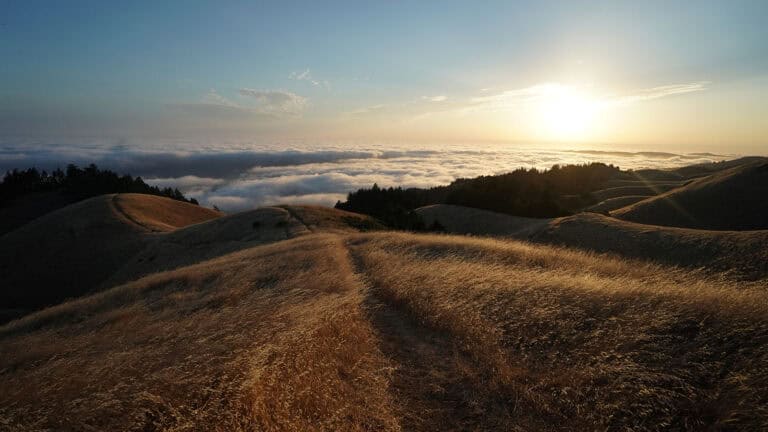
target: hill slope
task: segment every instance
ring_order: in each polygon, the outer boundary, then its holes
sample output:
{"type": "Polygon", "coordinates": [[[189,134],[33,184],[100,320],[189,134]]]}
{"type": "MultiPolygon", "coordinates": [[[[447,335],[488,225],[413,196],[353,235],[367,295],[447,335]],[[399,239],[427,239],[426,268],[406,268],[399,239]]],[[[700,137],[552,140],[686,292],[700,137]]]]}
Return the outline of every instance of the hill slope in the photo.
{"type": "Polygon", "coordinates": [[[253,247],[191,266],[160,273],[40,312],[0,328],[0,430],[393,430],[656,430],[763,429],[768,426],[768,293],[763,286],[635,262],[519,242],[449,236],[401,234],[314,233],[280,242],[253,247]]]}
{"type": "Polygon", "coordinates": [[[95,197],[52,212],[0,237],[0,278],[3,282],[0,297],[1,308],[22,311],[57,303],[67,298],[79,296],[94,289],[125,264],[126,257],[131,257],[147,246],[152,240],[152,231],[167,231],[217,217],[220,213],[187,203],[156,196],[136,194],[121,194],[95,197]]]}
{"type": "Polygon", "coordinates": [[[269,207],[222,217],[221,213],[191,204],[162,197],[140,194],[118,194],[97,197],[69,206],[38,219],[0,238],[0,276],[4,281],[0,295],[0,323],[15,318],[30,310],[58,303],[66,299],[133,280],[154,272],[163,271],[208,260],[254,246],[288,239],[317,230],[332,232],[356,232],[360,230],[383,229],[382,225],[367,216],[326,208],[311,206],[269,207]]]}
{"type": "Polygon", "coordinates": [[[746,231],[712,231],[648,225],[629,222],[593,213],[582,213],[569,217],[554,219],[542,229],[536,232],[527,239],[536,242],[559,245],[605,253],[610,253],[625,257],[647,260],[680,267],[704,268],[709,272],[730,272],[733,277],[750,280],[762,279],[768,277],[768,230],[746,231]]]}
{"type": "Polygon", "coordinates": [[[612,212],[612,215],[625,220],[647,224],[714,230],[743,230],[768,229],[768,165],[768,160],[763,160],[742,166],[738,166],[697,180],[685,186],[612,212]]]}
{"type": "Polygon", "coordinates": [[[445,228],[450,233],[499,236],[524,236],[546,225],[552,219],[543,219],[520,217],[475,208],[452,205],[439,204],[417,208],[416,212],[424,219],[425,225],[430,226],[436,222],[445,228]]]}
{"type": "Polygon", "coordinates": [[[656,226],[633,223],[589,212],[567,217],[552,219],[523,218],[471,208],[456,206],[436,205],[421,208],[416,211],[430,224],[437,220],[449,233],[509,237],[532,242],[558,245],[604,253],[611,253],[623,257],[646,260],[668,265],[692,268],[705,268],[709,272],[730,272],[733,277],[750,280],[768,277],[768,230],[746,231],[710,231],[656,226]]]}

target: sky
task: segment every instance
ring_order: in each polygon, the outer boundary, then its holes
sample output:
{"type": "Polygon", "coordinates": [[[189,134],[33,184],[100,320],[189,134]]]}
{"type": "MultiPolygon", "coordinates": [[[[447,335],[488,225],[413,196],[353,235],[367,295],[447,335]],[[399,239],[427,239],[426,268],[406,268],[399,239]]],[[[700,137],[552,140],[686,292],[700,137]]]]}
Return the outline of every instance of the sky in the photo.
{"type": "Polygon", "coordinates": [[[143,177],[148,183],[177,187],[203,204],[233,211],[274,203],[310,203],[331,205],[353,190],[376,183],[382,186],[425,187],[450,183],[454,178],[503,173],[519,167],[546,168],[556,163],[607,162],[624,168],[667,167],[768,153],[768,1],[549,1],[279,1],[132,1],[128,2],[0,0],[0,172],[33,166],[43,169],[96,163],[101,167],[143,177]]]}
{"type": "Polygon", "coordinates": [[[0,3],[0,141],[6,145],[80,143],[125,143],[143,149],[170,140],[194,145],[229,142],[275,145],[279,143],[404,143],[485,142],[581,148],[616,148],[768,154],[768,25],[768,1],[510,1],[264,2],[134,1],[130,2],[6,0],[0,3]]]}

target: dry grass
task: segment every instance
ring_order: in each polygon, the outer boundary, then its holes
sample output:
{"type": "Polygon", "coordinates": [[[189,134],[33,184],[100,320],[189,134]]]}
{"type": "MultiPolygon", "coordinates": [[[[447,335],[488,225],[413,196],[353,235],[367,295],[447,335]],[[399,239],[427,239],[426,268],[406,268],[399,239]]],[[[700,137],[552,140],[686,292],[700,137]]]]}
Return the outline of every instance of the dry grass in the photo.
{"type": "Polygon", "coordinates": [[[651,197],[680,187],[676,184],[656,183],[654,184],[646,184],[631,186],[621,186],[613,187],[592,192],[591,194],[599,201],[603,201],[608,199],[626,196],[639,195],[651,197]]]}
{"type": "Polygon", "coordinates": [[[117,194],[113,196],[113,204],[117,210],[133,222],[151,231],[165,232],[214,219],[223,216],[221,212],[195,205],[158,196],[143,194],[117,194]]]}
{"type": "MultiPolygon", "coordinates": [[[[557,249],[486,240],[459,240],[452,237],[392,236],[358,237],[353,248],[377,296],[424,324],[451,336],[459,350],[474,360],[470,374],[480,380],[479,393],[467,398],[500,403],[507,409],[495,413],[503,429],[602,430],[762,430],[768,427],[768,297],[765,283],[734,283],[697,274],[557,249]]],[[[483,420],[491,423],[494,411],[489,409],[483,420]]],[[[453,359],[426,359],[426,363],[453,359]]],[[[456,371],[468,368],[457,363],[456,371]]]]}
{"type": "Polygon", "coordinates": [[[705,270],[711,273],[729,272],[733,278],[752,280],[768,278],[768,230],[742,231],[714,231],[658,226],[634,223],[592,213],[583,213],[568,217],[556,219],[527,239],[533,241],[579,248],[599,252],[616,254],[626,258],[649,260],[663,264],[705,270]]]}
{"type": "Polygon", "coordinates": [[[711,230],[745,230],[768,229],[768,202],[765,198],[768,194],[768,159],[764,158],[698,179],[680,188],[671,190],[652,199],[644,200],[611,213],[624,220],[647,224],[711,230]]]}
{"type": "Polygon", "coordinates": [[[85,294],[98,285],[124,264],[125,260],[145,247],[149,241],[146,229],[130,222],[117,211],[112,204],[112,196],[106,195],[82,201],[47,214],[19,228],[0,237],[0,279],[4,288],[0,292],[0,304],[9,307],[28,308],[33,309],[59,302],[67,298],[85,294]]]}
{"type": "Polygon", "coordinates": [[[585,211],[596,212],[600,213],[609,212],[619,209],[644,200],[650,198],[649,196],[639,195],[629,195],[612,198],[610,198],[586,208],[585,211]]]}
{"type": "Polygon", "coordinates": [[[480,235],[503,236],[517,236],[524,237],[544,227],[551,219],[521,217],[480,209],[462,206],[441,204],[420,207],[416,211],[422,218],[427,226],[431,226],[435,222],[439,222],[449,233],[480,235]]]}
{"type": "Polygon", "coordinates": [[[162,273],[80,300],[57,306],[2,328],[0,339],[3,354],[0,361],[0,430],[279,430],[394,429],[386,386],[390,365],[378,352],[373,334],[360,311],[361,296],[344,249],[334,237],[313,236],[241,252],[177,271],[162,273]]]}
{"type": "Polygon", "coordinates": [[[450,233],[510,237],[528,241],[565,246],[603,253],[610,253],[632,259],[639,259],[674,266],[705,270],[712,273],[730,272],[733,277],[746,280],[768,278],[768,230],[740,231],[710,231],[639,224],[588,212],[556,219],[538,219],[518,217],[460,206],[436,205],[421,208],[417,210],[429,225],[437,219],[450,233]]]}
{"type": "Polygon", "coordinates": [[[51,308],[0,328],[0,430],[584,430],[759,430],[768,428],[768,295],[765,281],[737,282],[724,277],[521,242],[446,236],[387,233],[315,233],[271,244],[256,246],[173,271],[154,274],[98,294],[51,308]]]}

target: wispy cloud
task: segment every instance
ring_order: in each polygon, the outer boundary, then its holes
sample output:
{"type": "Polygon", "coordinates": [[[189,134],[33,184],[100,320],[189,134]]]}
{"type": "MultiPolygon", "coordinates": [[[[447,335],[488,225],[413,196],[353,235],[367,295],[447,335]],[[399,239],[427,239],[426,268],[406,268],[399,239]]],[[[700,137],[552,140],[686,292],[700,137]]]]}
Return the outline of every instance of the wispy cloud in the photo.
{"type": "Polygon", "coordinates": [[[373,105],[364,107],[350,111],[342,113],[342,116],[350,117],[354,117],[366,115],[371,114],[381,113],[387,110],[388,106],[384,104],[377,104],[373,105]]]}
{"type": "MultiPolygon", "coordinates": [[[[530,103],[556,93],[561,92],[567,87],[558,83],[541,83],[527,87],[503,91],[498,93],[470,98],[467,105],[462,109],[466,112],[477,111],[497,111],[507,109],[524,104],[530,103]]],[[[483,93],[488,92],[485,88],[483,93]]]]}
{"type": "Polygon", "coordinates": [[[423,96],[422,95],[421,100],[432,102],[443,102],[447,100],[449,98],[445,95],[438,95],[436,96],[423,96]]]}
{"type": "Polygon", "coordinates": [[[462,109],[466,112],[479,111],[501,111],[536,102],[543,99],[568,93],[582,93],[596,105],[605,107],[610,106],[626,105],[676,95],[706,90],[710,83],[706,81],[699,81],[695,82],[667,85],[638,90],[618,95],[589,95],[587,89],[577,86],[570,86],[558,83],[541,83],[526,87],[508,90],[494,94],[475,97],[470,98],[467,106],[462,109]]]}
{"type": "Polygon", "coordinates": [[[209,118],[223,118],[244,117],[255,113],[252,108],[241,106],[233,102],[221,95],[214,89],[210,89],[206,94],[201,97],[199,101],[193,102],[183,102],[167,104],[169,108],[189,115],[198,116],[209,118]]]}
{"type": "Polygon", "coordinates": [[[330,82],[323,80],[319,80],[314,77],[309,69],[305,69],[304,71],[294,71],[289,74],[289,79],[308,82],[314,86],[320,86],[329,89],[330,87],[330,82]]]}
{"type": "Polygon", "coordinates": [[[641,90],[629,95],[622,96],[614,99],[615,102],[619,104],[625,104],[661,98],[669,96],[702,91],[706,90],[710,82],[708,81],[699,81],[697,82],[660,86],[641,90]]]}
{"type": "Polygon", "coordinates": [[[307,99],[292,92],[273,90],[259,90],[247,88],[242,88],[237,92],[241,96],[251,98],[255,104],[244,104],[236,102],[218,93],[215,89],[211,89],[196,102],[183,102],[168,104],[166,105],[171,108],[185,113],[207,117],[226,117],[261,116],[265,118],[277,118],[301,114],[307,105],[307,99]]]}
{"type": "Polygon", "coordinates": [[[210,89],[208,93],[205,94],[202,98],[203,102],[206,103],[214,104],[233,107],[239,106],[225,97],[221,95],[214,89],[210,89]]]}
{"type": "Polygon", "coordinates": [[[293,115],[300,114],[305,108],[307,103],[307,99],[294,93],[285,91],[275,90],[260,90],[248,88],[241,88],[238,93],[242,96],[252,98],[259,104],[255,108],[257,111],[269,114],[282,115],[293,115]]]}

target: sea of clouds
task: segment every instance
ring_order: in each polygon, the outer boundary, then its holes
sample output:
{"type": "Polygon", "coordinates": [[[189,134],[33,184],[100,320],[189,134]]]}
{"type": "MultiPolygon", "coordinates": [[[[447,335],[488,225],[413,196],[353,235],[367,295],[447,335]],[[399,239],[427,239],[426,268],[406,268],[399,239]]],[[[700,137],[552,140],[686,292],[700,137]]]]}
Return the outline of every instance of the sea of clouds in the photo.
{"type": "Polygon", "coordinates": [[[182,144],[147,147],[127,145],[108,146],[9,144],[0,144],[0,174],[14,168],[36,167],[42,170],[50,170],[73,163],[81,166],[94,163],[103,168],[142,177],[147,183],[178,188],[187,196],[197,198],[202,205],[213,206],[232,212],[270,204],[293,203],[332,205],[338,200],[344,200],[347,193],[376,183],[380,186],[425,187],[448,184],[455,179],[508,172],[520,167],[548,168],[555,164],[585,163],[594,161],[614,164],[624,168],[665,168],[728,159],[738,156],[706,153],[627,152],[623,151],[539,149],[497,145],[452,145],[390,146],[377,145],[313,146],[198,146],[193,150],[182,144]]]}

